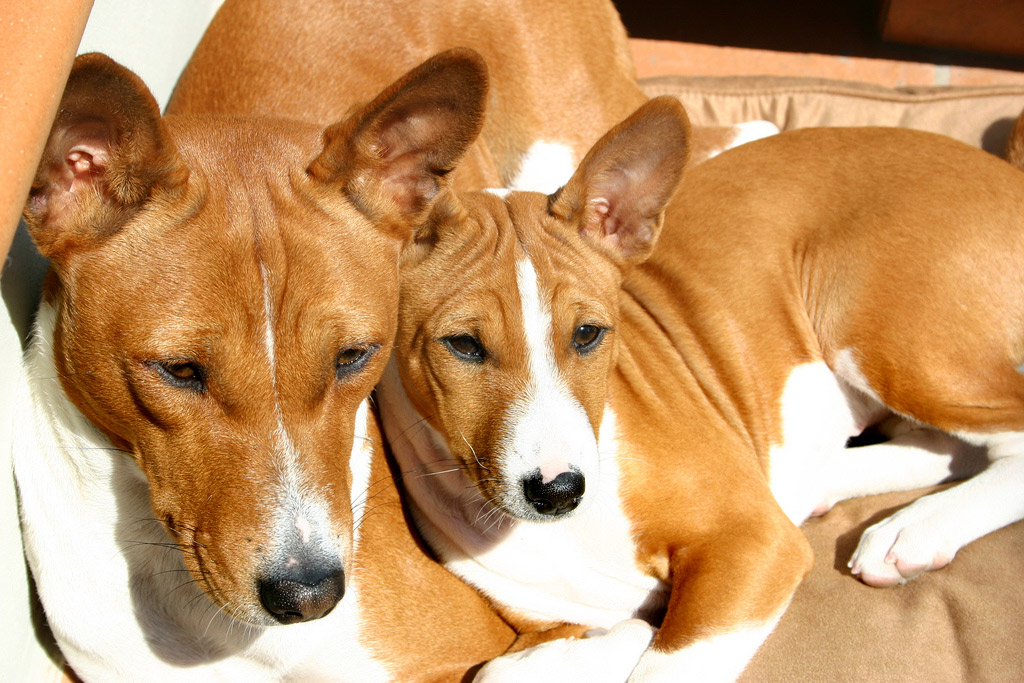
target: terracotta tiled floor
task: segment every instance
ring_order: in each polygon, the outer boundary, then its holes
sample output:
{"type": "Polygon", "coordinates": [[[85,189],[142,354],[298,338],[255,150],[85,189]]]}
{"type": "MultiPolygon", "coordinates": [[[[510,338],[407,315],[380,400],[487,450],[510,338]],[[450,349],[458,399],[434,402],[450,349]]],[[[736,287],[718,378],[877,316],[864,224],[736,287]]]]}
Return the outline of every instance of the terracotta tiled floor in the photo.
{"type": "Polygon", "coordinates": [[[902,86],[1024,84],[1024,72],[965,66],[949,66],[863,57],[853,57],[718,46],[680,42],[633,38],[631,44],[639,77],[671,74],[688,75],[753,75],[806,76],[871,82],[891,87],[902,86]]]}

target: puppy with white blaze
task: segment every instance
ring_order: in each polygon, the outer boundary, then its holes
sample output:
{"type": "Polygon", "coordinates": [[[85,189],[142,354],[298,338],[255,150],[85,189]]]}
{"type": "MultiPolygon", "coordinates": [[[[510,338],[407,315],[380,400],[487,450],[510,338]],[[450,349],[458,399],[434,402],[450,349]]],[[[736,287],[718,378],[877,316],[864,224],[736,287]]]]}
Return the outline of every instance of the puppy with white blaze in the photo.
{"type": "MultiPolygon", "coordinates": [[[[750,142],[682,172],[689,147],[688,122],[677,101],[657,97],[597,142],[565,185],[549,194],[514,191],[441,200],[421,229],[417,255],[403,264],[397,343],[378,392],[386,433],[401,466],[433,475],[405,481],[414,514],[426,538],[449,569],[480,589],[527,642],[640,623],[658,630],[631,666],[630,681],[735,680],[776,624],[813,560],[798,524],[844,497],[919,487],[951,478],[960,452],[981,445],[992,464],[961,485],[921,500],[868,530],[850,564],[869,585],[888,586],[943,566],[970,540],[1024,517],[1024,337],[1024,173],[996,157],[941,136],[902,129],[807,129],[750,142]],[[894,418],[904,426],[888,443],[847,450],[847,440],[873,424],[894,418]]],[[[497,664],[484,667],[482,676],[501,675],[497,664]]],[[[616,635],[608,632],[603,647],[613,652],[616,635]]],[[[623,639],[622,656],[640,649],[623,639]]]]}

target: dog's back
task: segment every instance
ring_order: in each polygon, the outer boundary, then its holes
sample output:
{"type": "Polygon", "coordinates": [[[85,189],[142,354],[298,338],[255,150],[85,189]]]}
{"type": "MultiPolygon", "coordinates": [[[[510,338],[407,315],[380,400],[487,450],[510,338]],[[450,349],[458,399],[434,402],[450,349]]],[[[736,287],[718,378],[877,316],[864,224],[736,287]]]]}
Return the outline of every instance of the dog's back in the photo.
{"type": "Polygon", "coordinates": [[[632,112],[645,99],[637,86],[625,31],[612,4],[604,0],[558,3],[530,0],[511,2],[460,0],[401,0],[385,3],[336,1],[294,4],[282,12],[274,0],[225,1],[180,79],[168,107],[168,113],[260,113],[324,123],[340,118],[353,104],[367,99],[406,70],[439,51],[462,45],[480,52],[490,67],[491,94],[482,138],[455,175],[466,188],[506,186],[515,178],[524,154],[539,140],[569,146],[577,163],[601,133],[632,112]]]}

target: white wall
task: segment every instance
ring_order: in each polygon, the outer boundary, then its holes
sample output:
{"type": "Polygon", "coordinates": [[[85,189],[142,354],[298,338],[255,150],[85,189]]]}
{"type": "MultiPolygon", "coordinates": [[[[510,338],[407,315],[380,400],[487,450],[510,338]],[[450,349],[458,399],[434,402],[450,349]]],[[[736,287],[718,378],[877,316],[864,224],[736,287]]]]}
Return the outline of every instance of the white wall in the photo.
{"type": "MultiPolygon", "coordinates": [[[[14,681],[33,681],[60,680],[61,667],[41,641],[46,636],[33,621],[34,608],[21,547],[10,455],[11,432],[18,426],[13,424],[11,388],[21,381],[21,337],[27,329],[45,264],[35,251],[22,225],[4,267],[1,285],[7,315],[0,314],[0,584],[5,587],[4,613],[0,621],[0,641],[3,645],[4,661],[0,679],[14,681]]],[[[94,51],[104,52],[140,75],[150,88],[162,108],[166,104],[178,75],[222,0],[96,0],[78,53],[94,51]]]]}
{"type": "Polygon", "coordinates": [[[162,109],[166,104],[178,76],[222,0],[96,0],[78,53],[100,51],[136,72],[152,91],[162,109]]]}

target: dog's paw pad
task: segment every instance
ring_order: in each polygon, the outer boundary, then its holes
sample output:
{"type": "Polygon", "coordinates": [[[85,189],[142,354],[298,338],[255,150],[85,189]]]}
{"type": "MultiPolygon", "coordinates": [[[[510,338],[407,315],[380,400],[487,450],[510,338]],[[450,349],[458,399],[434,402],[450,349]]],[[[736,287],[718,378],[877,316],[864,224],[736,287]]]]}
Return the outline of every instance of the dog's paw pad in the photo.
{"type": "Polygon", "coordinates": [[[956,552],[955,548],[948,547],[941,535],[925,520],[912,524],[898,514],[874,525],[865,531],[849,564],[852,573],[869,585],[879,587],[888,587],[907,582],[926,572],[942,568],[949,564],[956,552]]]}

